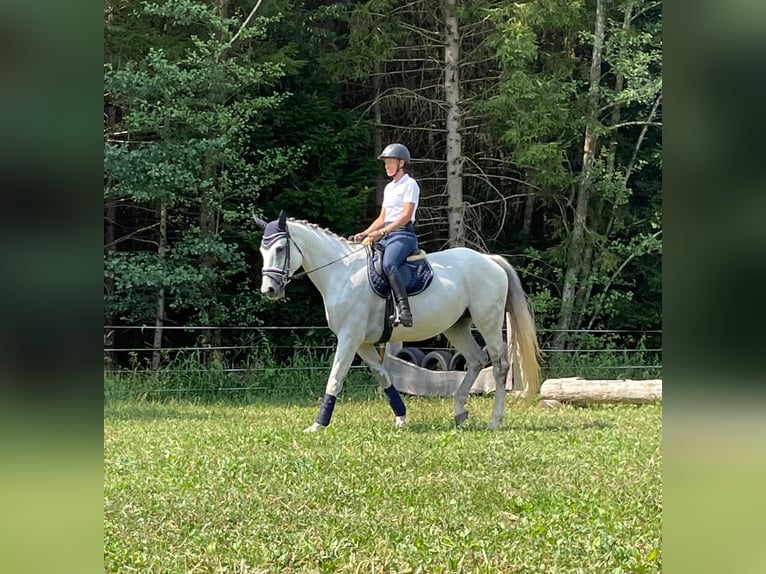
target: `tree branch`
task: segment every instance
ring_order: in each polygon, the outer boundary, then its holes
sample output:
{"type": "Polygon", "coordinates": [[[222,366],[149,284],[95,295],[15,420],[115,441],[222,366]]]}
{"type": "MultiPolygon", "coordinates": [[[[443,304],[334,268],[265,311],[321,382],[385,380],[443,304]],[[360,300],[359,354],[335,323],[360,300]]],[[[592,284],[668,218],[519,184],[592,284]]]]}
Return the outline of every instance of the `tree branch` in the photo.
{"type": "Polygon", "coordinates": [[[631,22],[643,14],[650,10],[654,8],[662,5],[662,1],[656,1],[658,2],[654,2],[647,5],[642,9],[636,13],[632,15],[631,20],[631,22]]]}
{"type": "Polygon", "coordinates": [[[662,127],[662,122],[640,121],[629,121],[605,127],[605,129],[610,130],[614,130],[629,126],[637,126],[651,127],[649,126],[658,127],[662,127]]]}
{"type": "Polygon", "coordinates": [[[405,127],[394,124],[383,123],[379,124],[375,124],[381,127],[398,128],[417,131],[431,132],[438,133],[442,133],[446,132],[446,128],[430,128],[410,126],[405,127]]]}
{"type": "MultiPolygon", "coordinates": [[[[136,235],[140,233],[157,227],[160,223],[154,223],[154,224],[141,228],[130,233],[126,235],[116,239],[110,243],[104,245],[104,249],[110,249],[119,243],[132,238],[136,235]]],[[[140,241],[156,244],[156,242],[151,240],[140,239],[140,241]]]]}
{"type": "MultiPolygon", "coordinates": [[[[612,284],[624,269],[637,255],[639,251],[633,251],[613,274],[605,284],[603,290],[600,294],[597,305],[585,330],[590,330],[601,311],[606,294],[612,284]]],[[[650,239],[654,239],[662,234],[662,230],[660,230],[650,236],[639,245],[638,247],[644,244],[650,239]]]]}
{"type": "Polygon", "coordinates": [[[624,185],[626,185],[634,166],[639,151],[651,121],[656,113],[662,98],[662,92],[659,92],[656,98],[653,106],[647,119],[647,121],[642,129],[633,152],[630,162],[627,167],[624,179],[624,185]]]}
{"type": "Polygon", "coordinates": [[[258,0],[257,2],[244,22],[236,33],[228,43],[226,47],[231,47],[236,39],[238,38],[240,34],[244,29],[250,21],[261,4],[262,0],[258,0]]]}

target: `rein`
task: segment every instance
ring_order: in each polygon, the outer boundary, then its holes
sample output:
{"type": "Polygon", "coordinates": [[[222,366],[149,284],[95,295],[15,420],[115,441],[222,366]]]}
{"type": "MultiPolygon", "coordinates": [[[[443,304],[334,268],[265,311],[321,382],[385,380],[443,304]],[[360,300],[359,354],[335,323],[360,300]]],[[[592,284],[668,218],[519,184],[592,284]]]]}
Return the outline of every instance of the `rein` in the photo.
{"type": "MultiPolygon", "coordinates": [[[[289,276],[290,262],[290,252],[289,245],[283,269],[270,268],[262,269],[262,275],[274,275],[278,276],[282,286],[285,286],[293,280],[301,278],[322,269],[341,261],[365,249],[367,245],[363,245],[361,248],[353,251],[327,263],[313,269],[297,273],[289,276]]],[[[303,258],[305,256],[297,243],[293,240],[288,231],[285,231],[262,238],[266,247],[278,239],[285,238],[294,245],[303,258]]]]}
{"type": "MultiPolygon", "coordinates": [[[[327,267],[361,251],[365,249],[365,247],[362,247],[330,262],[320,266],[308,271],[303,271],[299,273],[295,274],[291,277],[289,277],[286,283],[294,279],[298,279],[310,274],[323,268],[327,267]]],[[[304,254],[302,252],[296,243],[291,239],[293,243],[302,255],[304,254]]]]}

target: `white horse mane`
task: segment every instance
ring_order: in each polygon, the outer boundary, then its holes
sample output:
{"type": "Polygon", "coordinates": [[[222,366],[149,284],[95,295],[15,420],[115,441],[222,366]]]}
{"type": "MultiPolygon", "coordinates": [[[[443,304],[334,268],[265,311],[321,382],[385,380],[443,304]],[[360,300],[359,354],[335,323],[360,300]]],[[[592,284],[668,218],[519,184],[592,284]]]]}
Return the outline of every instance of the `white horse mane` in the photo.
{"type": "Polygon", "coordinates": [[[287,218],[287,222],[297,223],[322,233],[331,237],[339,240],[345,244],[351,244],[348,239],[328,229],[329,228],[322,227],[315,223],[310,222],[306,220],[291,218],[287,218]]]}

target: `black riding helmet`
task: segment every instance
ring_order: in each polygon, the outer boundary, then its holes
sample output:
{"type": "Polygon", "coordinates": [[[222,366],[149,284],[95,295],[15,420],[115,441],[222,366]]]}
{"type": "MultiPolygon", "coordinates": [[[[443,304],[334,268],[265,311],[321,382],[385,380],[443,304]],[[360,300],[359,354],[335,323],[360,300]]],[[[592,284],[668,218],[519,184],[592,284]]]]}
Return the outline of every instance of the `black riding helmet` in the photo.
{"type": "Polygon", "coordinates": [[[407,147],[399,143],[392,143],[385,147],[378,157],[378,159],[393,158],[405,161],[405,164],[409,164],[411,160],[411,156],[407,147]]]}

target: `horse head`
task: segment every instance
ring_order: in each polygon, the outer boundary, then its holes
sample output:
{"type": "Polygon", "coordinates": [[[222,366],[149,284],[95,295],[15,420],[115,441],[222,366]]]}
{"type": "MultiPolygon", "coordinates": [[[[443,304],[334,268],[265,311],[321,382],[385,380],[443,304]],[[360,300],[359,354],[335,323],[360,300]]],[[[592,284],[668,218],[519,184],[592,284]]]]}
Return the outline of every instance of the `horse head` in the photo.
{"type": "Polygon", "coordinates": [[[302,264],[302,255],[291,238],[287,223],[285,211],[280,211],[278,219],[268,223],[253,214],[254,221],[264,232],[261,242],[260,250],[263,260],[261,293],[270,299],[279,299],[285,296],[285,288],[291,277],[302,264]]]}

